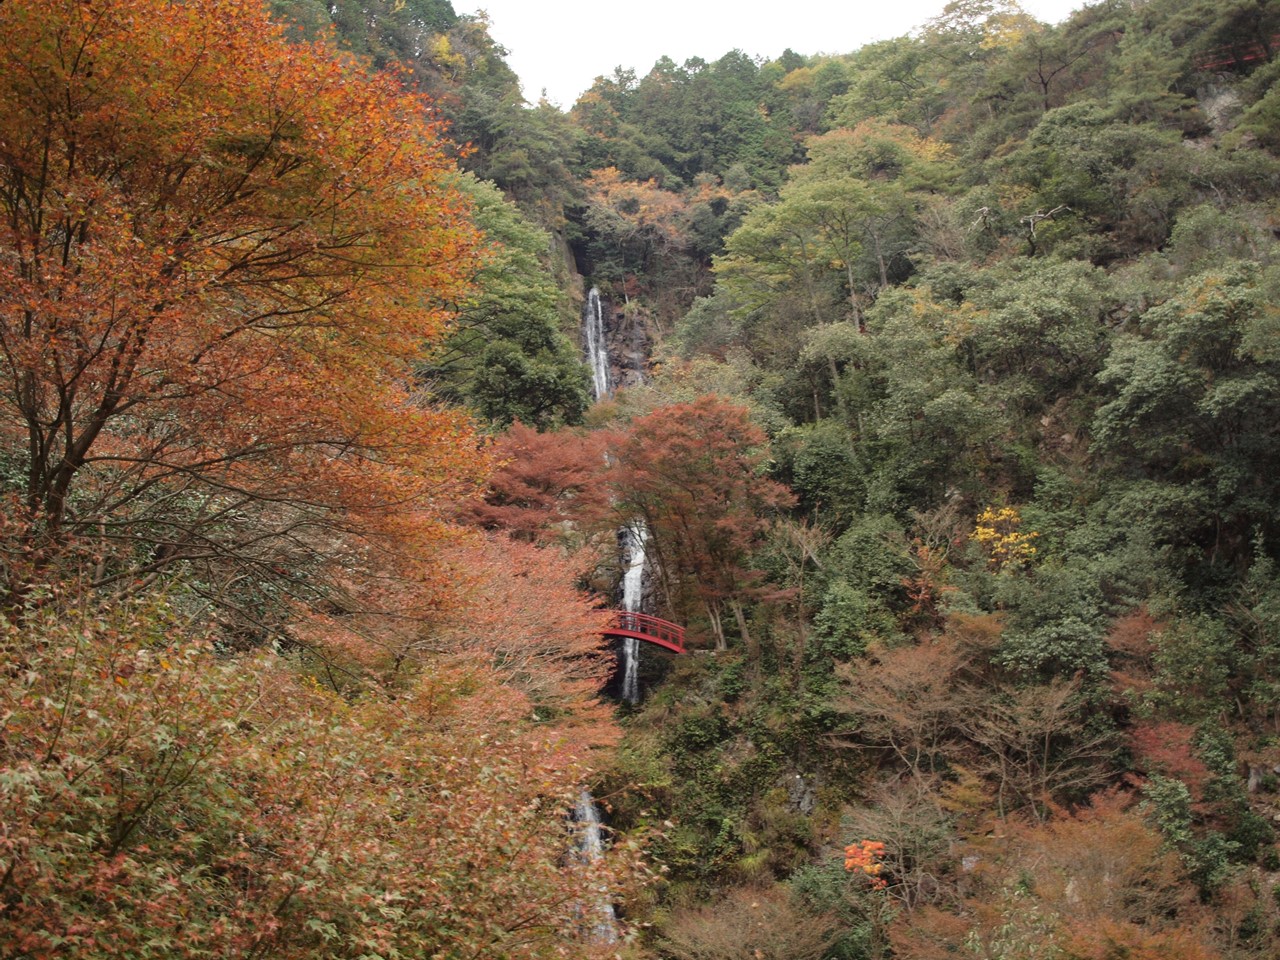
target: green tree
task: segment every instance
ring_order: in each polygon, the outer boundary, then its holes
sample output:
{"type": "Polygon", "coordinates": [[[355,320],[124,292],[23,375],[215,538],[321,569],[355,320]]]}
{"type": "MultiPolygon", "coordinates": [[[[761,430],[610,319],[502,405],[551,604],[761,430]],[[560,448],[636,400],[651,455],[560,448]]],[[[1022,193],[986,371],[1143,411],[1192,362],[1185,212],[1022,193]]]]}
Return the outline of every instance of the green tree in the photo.
{"type": "Polygon", "coordinates": [[[1047,112],[1007,164],[1008,180],[1034,191],[1021,210],[1028,253],[1035,255],[1075,237],[1076,247],[1064,246],[1064,252],[1105,260],[1163,243],[1171,231],[1177,210],[1195,196],[1192,180],[1193,160],[1188,151],[1178,149],[1182,134],[1151,123],[1128,123],[1118,118],[1107,102],[1084,100],[1047,112]]]}
{"type": "MultiPolygon", "coordinates": [[[[795,168],[777,203],[753,209],[726,242],[726,254],[715,262],[722,288],[743,312],[759,317],[753,351],[762,358],[774,353],[784,366],[796,353],[802,330],[850,320],[865,329],[864,312],[882,290],[905,279],[913,269],[911,254],[917,238],[917,218],[922,198],[944,187],[952,172],[942,145],[923,139],[908,128],[869,121],[852,130],[840,129],[808,141],[809,163],[795,168]]],[[[827,357],[828,390],[839,376],[834,361],[827,357]]]]}
{"type": "Polygon", "coordinates": [[[559,327],[560,293],[544,263],[550,253],[550,236],[533,226],[493,185],[464,174],[457,179],[460,187],[473,199],[476,223],[491,241],[487,258],[475,277],[476,293],[460,306],[452,335],[420,365],[420,372],[441,396],[466,404],[495,425],[504,426],[518,420],[541,428],[578,422],[589,403],[589,375],[574,346],[559,327]]]}
{"type": "Polygon", "coordinates": [[[1083,390],[1100,368],[1108,346],[1104,317],[1115,301],[1106,274],[1080,261],[1014,261],[986,271],[969,273],[970,284],[953,314],[958,349],[975,376],[982,381],[997,386],[1006,403],[1025,414],[1038,413],[1059,398],[1083,390]]]}
{"type": "Polygon", "coordinates": [[[1277,479],[1280,459],[1280,371],[1275,336],[1280,319],[1275,306],[1276,269],[1240,264],[1186,280],[1175,297],[1143,314],[1140,334],[1119,337],[1099,377],[1110,398],[1098,409],[1092,424],[1096,450],[1133,489],[1131,503],[1146,523],[1155,524],[1162,541],[1179,550],[1184,562],[1206,570],[1230,564],[1243,555],[1255,530],[1270,544],[1277,542],[1277,479]]]}
{"type": "Polygon", "coordinates": [[[894,289],[882,295],[866,317],[871,334],[860,334],[852,324],[835,324],[808,337],[806,356],[823,356],[841,368],[839,385],[850,427],[854,430],[859,458],[866,466],[867,508],[905,516],[913,506],[922,510],[961,490],[976,489],[983,467],[992,460],[995,441],[1007,430],[1008,412],[995,401],[999,389],[980,382],[963,364],[957,350],[957,312],[948,304],[934,301],[930,288],[894,289]]]}

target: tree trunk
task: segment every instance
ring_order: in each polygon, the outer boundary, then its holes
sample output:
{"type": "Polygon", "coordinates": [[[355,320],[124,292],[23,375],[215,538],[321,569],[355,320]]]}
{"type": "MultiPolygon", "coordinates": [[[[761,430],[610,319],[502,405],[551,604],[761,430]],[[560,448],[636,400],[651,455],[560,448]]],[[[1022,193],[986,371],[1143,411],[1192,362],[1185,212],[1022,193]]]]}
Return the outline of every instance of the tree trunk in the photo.
{"type": "Polygon", "coordinates": [[[727,651],[727,643],[724,632],[722,618],[722,613],[718,601],[707,600],[704,603],[715,640],[715,649],[719,652],[727,651]]]}
{"type": "Polygon", "coordinates": [[[743,606],[737,599],[728,601],[738,626],[742,638],[748,652],[748,657],[753,661],[758,659],[757,651],[748,627],[743,606]]]}

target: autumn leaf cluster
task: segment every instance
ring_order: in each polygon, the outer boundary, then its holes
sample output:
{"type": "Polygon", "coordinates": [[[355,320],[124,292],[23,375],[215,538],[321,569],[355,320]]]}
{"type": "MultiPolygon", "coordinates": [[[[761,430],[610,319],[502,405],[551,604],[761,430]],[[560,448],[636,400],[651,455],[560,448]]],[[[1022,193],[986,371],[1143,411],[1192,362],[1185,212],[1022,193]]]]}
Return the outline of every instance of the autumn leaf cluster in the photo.
{"type": "Polygon", "coordinates": [[[437,536],[442,504],[473,486],[484,468],[465,418],[422,402],[412,391],[408,363],[441,333],[475,266],[477,240],[463,196],[444,182],[452,166],[427,103],[401,89],[395,80],[356,70],[327,45],[291,46],[258,2],[166,4],[143,0],[85,4],[60,2],[5,4],[0,94],[1,244],[6,252],[0,270],[0,435],[17,456],[5,503],[25,529],[3,569],[11,603],[59,561],[91,565],[93,585],[114,587],[182,565],[202,567],[211,592],[225,592],[227,581],[305,560],[317,566],[374,547],[408,557],[413,539],[437,536]]]}
{"type": "Polygon", "coordinates": [[[869,878],[873,887],[880,888],[887,886],[887,880],[883,877],[884,865],[880,860],[885,851],[885,843],[878,841],[865,840],[848,845],[844,851],[844,870],[860,872],[869,878]]]}
{"type": "Polygon", "coordinates": [[[583,911],[625,896],[639,862],[627,843],[598,858],[570,857],[579,831],[567,817],[617,733],[596,695],[612,663],[600,641],[604,615],[574,587],[574,572],[558,556],[461,528],[453,518],[492,464],[471,417],[436,403],[415,379],[415,364],[448,333],[485,260],[471,205],[431,102],[340,52],[332,38],[290,43],[259,0],[18,0],[0,5],[0,711],[0,954],[27,957],[583,957],[595,950],[583,911]]]}

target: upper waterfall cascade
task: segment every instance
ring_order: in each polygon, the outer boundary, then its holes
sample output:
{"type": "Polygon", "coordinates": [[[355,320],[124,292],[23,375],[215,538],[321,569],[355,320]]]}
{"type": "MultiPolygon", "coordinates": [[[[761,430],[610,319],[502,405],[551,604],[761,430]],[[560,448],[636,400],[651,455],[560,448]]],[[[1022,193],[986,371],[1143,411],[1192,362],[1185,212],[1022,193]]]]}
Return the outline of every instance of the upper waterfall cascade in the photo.
{"type": "Polygon", "coordinates": [[[593,287],[589,292],[584,312],[584,338],[588,361],[592,371],[594,397],[598,401],[610,395],[609,360],[603,316],[602,302],[597,288],[593,287]]]}

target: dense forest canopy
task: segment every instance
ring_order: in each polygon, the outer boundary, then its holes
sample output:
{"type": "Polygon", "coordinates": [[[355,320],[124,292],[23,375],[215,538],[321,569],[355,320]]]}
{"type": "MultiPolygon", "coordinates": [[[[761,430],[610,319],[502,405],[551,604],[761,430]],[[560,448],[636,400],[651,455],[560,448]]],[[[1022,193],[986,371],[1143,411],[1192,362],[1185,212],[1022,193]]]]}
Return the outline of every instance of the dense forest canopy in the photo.
{"type": "Polygon", "coordinates": [[[484,15],[459,15],[447,0],[7,0],[0,16],[0,954],[17,957],[535,958],[609,956],[635,960],[1246,960],[1280,953],[1280,62],[1280,5],[1272,0],[1102,0],[1046,25],[1009,0],[955,0],[910,34],[840,54],[718,55],[602,74],[568,110],[526,102],[484,15]],[[618,532],[644,524],[650,548],[644,610],[684,625],[692,654],[644,653],[643,696],[624,704],[603,697],[615,663],[605,636],[621,570],[618,532]],[[603,295],[616,389],[593,403],[578,321],[587,287],[603,295]],[[588,789],[608,822],[603,850],[580,813],[588,789]]]}

